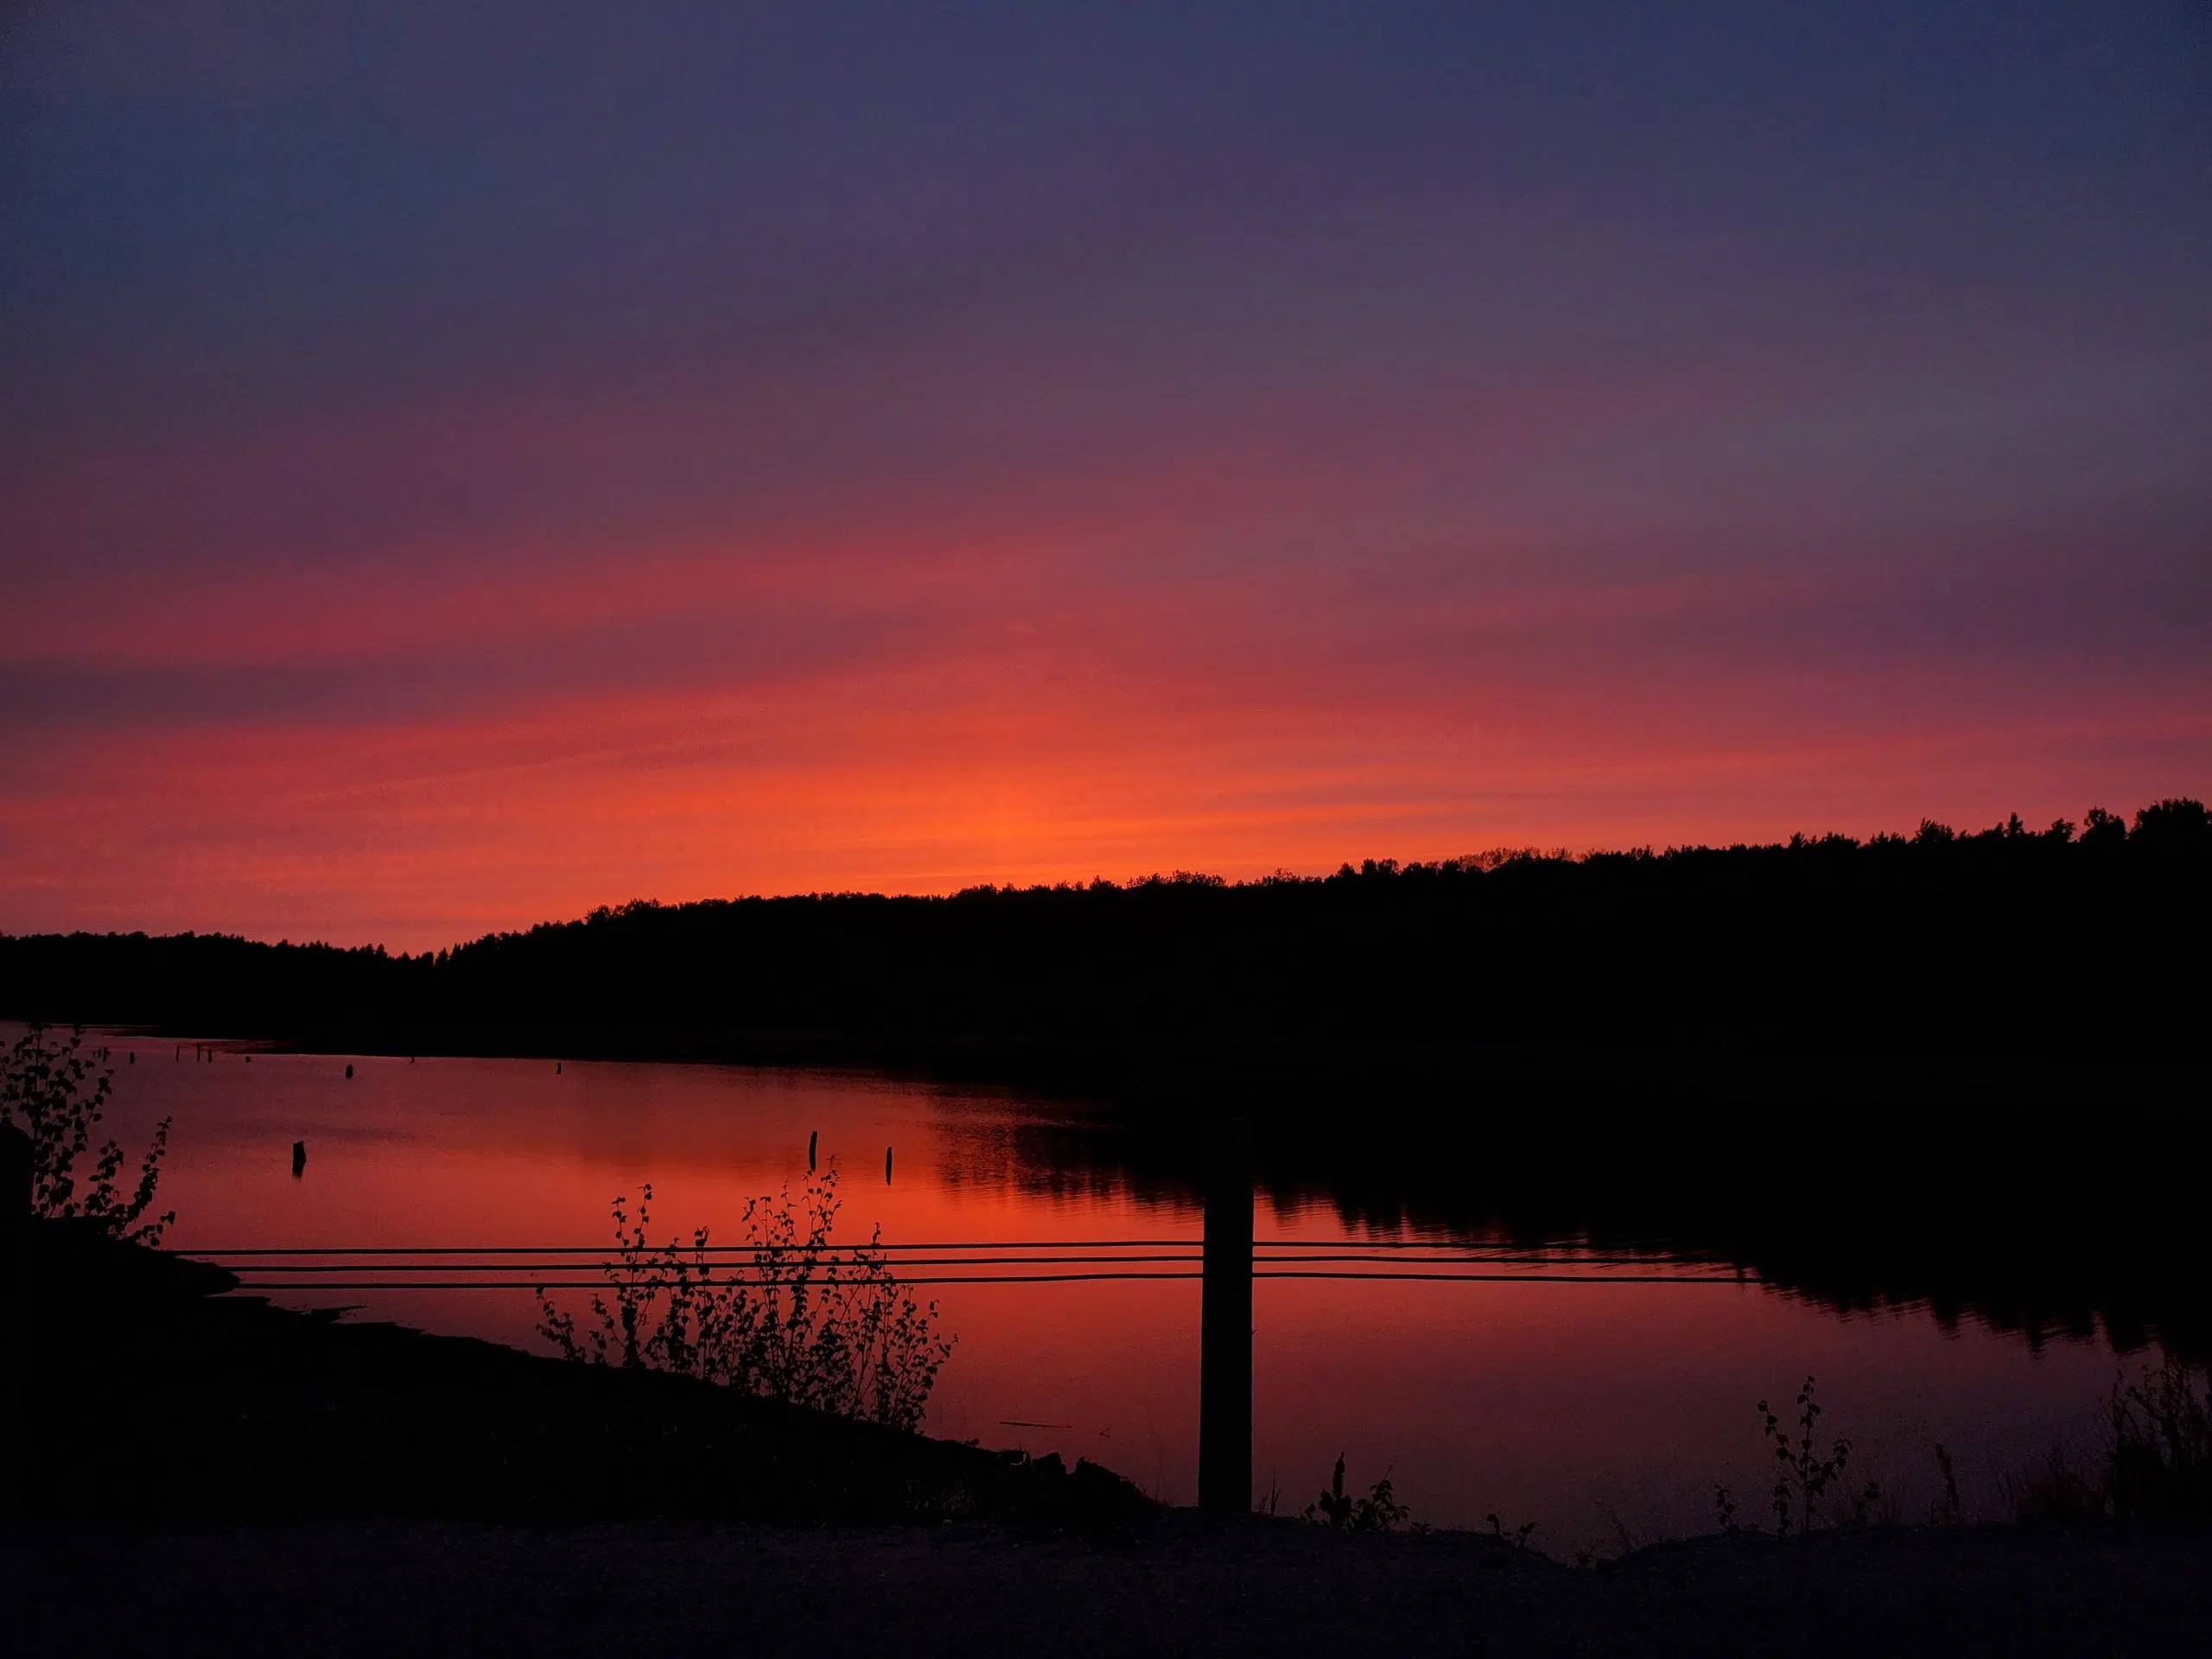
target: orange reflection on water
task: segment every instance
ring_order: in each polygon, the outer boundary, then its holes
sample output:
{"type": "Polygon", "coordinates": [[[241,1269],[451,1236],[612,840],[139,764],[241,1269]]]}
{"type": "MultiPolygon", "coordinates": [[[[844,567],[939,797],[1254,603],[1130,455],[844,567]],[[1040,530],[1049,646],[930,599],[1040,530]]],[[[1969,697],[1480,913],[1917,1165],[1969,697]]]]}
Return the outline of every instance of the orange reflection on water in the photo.
{"type": "MultiPolygon", "coordinates": [[[[1448,1525],[1536,1518],[1554,1550],[1617,1541],[1611,1513],[1641,1536],[1709,1527],[1713,1484],[1726,1481],[1756,1505],[1768,1475],[1752,1406],[1816,1372],[1835,1425],[1910,1515],[1923,1508],[1938,1440],[1959,1454],[1970,1498],[2088,1418],[2113,1371],[2101,1346],[2060,1342],[2033,1354],[2018,1339],[1970,1327],[1948,1335],[1921,1312],[1847,1319],[1754,1284],[1679,1286],[1264,1280],[1255,1289],[1254,1478],[1294,1511],[1312,1499],[1340,1451],[1357,1486],[1388,1472],[1419,1516],[1448,1525]]],[[[686,1237],[699,1224],[734,1243],[746,1199],[804,1179],[809,1135],[840,1173],[843,1241],[880,1230],[891,1243],[1198,1238],[1202,1218],[1186,1198],[1136,1192],[1109,1173],[1043,1164],[1025,1128],[1052,1119],[1049,1109],[1008,1096],[951,1093],[865,1077],[702,1066],[270,1055],[171,1061],[168,1044],[138,1044],[139,1064],[122,1068],[111,1122],[130,1143],[160,1115],[176,1117],[163,1204],[176,1208],[178,1247],[606,1244],[609,1200],[652,1183],[654,1236],[686,1237]],[[293,1141],[308,1143],[304,1176],[290,1174],[293,1141]]],[[[1199,1285],[1185,1281],[930,1287],[957,1345],[930,1408],[931,1433],[1105,1462],[1170,1501],[1189,1501],[1195,1482],[1199,1285]]],[[[330,1294],[370,1315],[534,1347],[537,1310],[528,1293],[416,1291],[330,1294]]],[[[1325,1206],[1277,1211],[1262,1202],[1259,1237],[1355,1242],[1325,1206]]]]}

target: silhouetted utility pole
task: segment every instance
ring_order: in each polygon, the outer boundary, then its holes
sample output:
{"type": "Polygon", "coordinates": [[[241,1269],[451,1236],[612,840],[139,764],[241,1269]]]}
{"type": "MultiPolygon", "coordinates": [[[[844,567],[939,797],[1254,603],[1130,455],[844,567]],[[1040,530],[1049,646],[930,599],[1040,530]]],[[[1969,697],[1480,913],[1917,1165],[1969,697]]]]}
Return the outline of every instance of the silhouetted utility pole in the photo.
{"type": "Polygon", "coordinates": [[[1253,1186],[1249,1122],[1236,1118],[1208,1124],[1205,1178],[1198,1502],[1201,1509],[1246,1512],[1251,1504],[1253,1245],[1253,1186]]]}
{"type": "Polygon", "coordinates": [[[16,1516],[28,1512],[26,1444],[29,1433],[26,1414],[32,1328],[29,1305],[29,1246],[35,1166],[31,1140],[11,1125],[0,1123],[0,1515],[16,1516]]]}

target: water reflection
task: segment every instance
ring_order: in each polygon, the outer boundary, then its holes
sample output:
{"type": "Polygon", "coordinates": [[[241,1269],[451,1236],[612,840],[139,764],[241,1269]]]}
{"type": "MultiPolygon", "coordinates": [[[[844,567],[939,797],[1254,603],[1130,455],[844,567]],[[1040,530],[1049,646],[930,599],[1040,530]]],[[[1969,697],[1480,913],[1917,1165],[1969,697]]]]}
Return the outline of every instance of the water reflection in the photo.
{"type": "MultiPolygon", "coordinates": [[[[1355,1131],[1338,1124],[1263,1123],[1254,1151],[1257,1190],[1279,1217],[1330,1217],[1348,1234],[1425,1236],[1529,1250],[1599,1250],[1729,1266],[1842,1314],[1924,1309],[1947,1332],[1967,1324],[2020,1336],[2033,1348],[2054,1338],[2105,1341],[2124,1354],[2159,1344],[2196,1360],[2212,1357],[2212,1312],[2192,1174],[2186,1160],[2151,1160],[2136,1148],[2095,1147],[2031,1121],[2008,1126],[2004,1140],[1916,1129],[1899,1152],[1841,1157],[1810,1174],[1618,1135],[1605,1147],[1571,1132],[1554,1136],[1362,1111],[1355,1131]]],[[[1194,1205],[1204,1178],[1185,1126],[1112,1120],[1072,1109],[1060,1122],[1033,1116],[953,1136],[954,1155],[1053,1194],[1122,1191],[1150,1204],[1194,1205]]]]}
{"type": "MultiPolygon", "coordinates": [[[[1939,1439],[1960,1455],[1969,1502],[1990,1505],[2005,1475],[2092,1418],[2116,1364],[2106,1339],[2202,1333],[2200,1294],[2160,1215],[2080,1194],[2056,1230],[2048,1198],[2006,1205],[1955,1194],[1933,1215],[1920,1214],[1922,1183],[1860,1180],[1838,1201],[1650,1155],[1608,1164],[1524,1135],[1404,1128],[1363,1105],[1355,1128],[1255,1126],[1259,1239],[1434,1238],[1525,1253],[1629,1252],[1745,1267],[1755,1281],[1720,1287],[1262,1281],[1251,1290],[1251,1484],[1301,1507],[1343,1452],[1357,1486],[1388,1471],[1418,1515],[1447,1524],[1535,1519],[1555,1550],[1611,1537],[1613,1514],[1641,1536],[1709,1525],[1712,1483],[1754,1487],[1763,1467],[1751,1402],[1790,1390],[1807,1370],[1910,1516],[1924,1498],[1939,1439]]],[[[873,1078],[702,1067],[270,1055],[193,1062],[184,1056],[119,1074],[116,1129],[177,1116],[168,1186],[178,1245],[601,1243],[610,1197],[652,1179],[662,1225],[731,1232],[744,1200],[832,1160],[854,1172],[845,1219],[899,1242],[1199,1236],[1204,1148],[1185,1127],[1124,1122],[1007,1094],[935,1090],[873,1078]],[[895,1147],[895,1180],[874,1183],[874,1160],[895,1147]],[[314,1151],[296,1180],[294,1144],[314,1151]]],[[[930,1411],[933,1433],[1099,1459],[1175,1502],[1197,1497],[1202,1296],[1189,1281],[940,1287],[946,1327],[960,1339],[930,1411]]],[[[533,1344],[529,1296],[393,1292],[346,1296],[370,1314],[533,1344]]]]}

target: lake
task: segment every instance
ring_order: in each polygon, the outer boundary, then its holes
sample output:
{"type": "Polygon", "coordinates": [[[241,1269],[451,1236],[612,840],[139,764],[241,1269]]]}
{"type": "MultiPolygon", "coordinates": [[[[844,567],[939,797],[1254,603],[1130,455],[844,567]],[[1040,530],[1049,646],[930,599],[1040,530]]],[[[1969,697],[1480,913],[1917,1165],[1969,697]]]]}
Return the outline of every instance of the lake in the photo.
{"type": "MultiPolygon", "coordinates": [[[[1376,1222],[1320,1193],[1274,1192],[1257,1199],[1257,1238],[1319,1244],[1427,1243],[1421,1256],[1478,1256],[1484,1271],[1580,1272],[1587,1282],[1262,1279],[1255,1287],[1254,1480],[1293,1512],[1312,1501],[1340,1452],[1358,1489],[1387,1472],[1416,1516],[1443,1525],[1537,1522],[1536,1544],[1560,1554],[1713,1528],[1717,1482],[1757,1519],[1772,1478],[1754,1402],[1787,1403],[1807,1373],[1817,1374],[1828,1428],[1855,1440],[1854,1471],[1879,1480],[1898,1518],[1923,1519],[1941,1492],[1933,1448],[1951,1449],[1968,1514],[1998,1512],[2006,1485],[2059,1444],[2086,1445],[2116,1374],[2137,1367],[2101,1334],[2026,1336],[1915,1304],[1848,1311],[1650,1244],[1634,1262],[1568,1236],[1531,1243],[1478,1227],[1376,1222]]],[[[855,1075],[695,1065],[283,1054],[226,1050],[197,1063],[193,1043],[109,1033],[118,1084],[106,1126],[135,1148],[156,1118],[175,1119],[162,1205],[177,1211],[173,1247],[604,1245],[611,1198],[653,1184],[652,1231],[665,1238],[704,1224],[734,1243],[744,1200],[804,1178],[810,1135],[841,1173],[841,1240],[924,1243],[1199,1238],[1201,1213],[1187,1189],[1117,1168],[1113,1137],[1080,1110],[1010,1093],[951,1090],[855,1075]],[[292,1172],[293,1142],[307,1143],[305,1171],[292,1172]]],[[[1196,1280],[932,1286],[955,1347],[929,1408],[929,1433],[1102,1461],[1170,1503],[1195,1497],[1200,1289],[1196,1280]]],[[[530,1292],[411,1290],[279,1296],[542,1350],[530,1292]]]]}

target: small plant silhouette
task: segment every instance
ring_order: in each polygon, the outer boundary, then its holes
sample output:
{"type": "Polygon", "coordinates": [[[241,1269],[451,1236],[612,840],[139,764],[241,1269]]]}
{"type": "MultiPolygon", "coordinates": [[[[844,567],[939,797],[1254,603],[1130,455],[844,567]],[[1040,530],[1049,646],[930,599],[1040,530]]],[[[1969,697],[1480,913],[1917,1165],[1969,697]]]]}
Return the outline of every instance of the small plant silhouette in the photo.
{"type": "Polygon", "coordinates": [[[85,1218],[130,1242],[156,1246],[175,1216],[172,1211],[149,1219],[172,1120],[162,1119],[141,1161],[136,1185],[127,1194],[118,1188],[126,1155],[119,1143],[111,1139],[99,1147],[90,1173],[80,1179],[77,1161],[91,1149],[92,1137],[113,1090],[114,1071],[83,1051],[83,1028],[73,1027],[67,1040],[49,1040],[45,1027],[35,1025],[10,1048],[0,1082],[0,1119],[23,1131],[32,1147],[32,1213],[45,1218],[85,1218]]]}
{"type": "Polygon", "coordinates": [[[1962,1523],[1963,1510],[1954,1459],[1945,1446],[1939,1442],[1935,1448],[1934,1455],[1942,1480],[1944,1497],[1931,1509],[1930,1520],[1933,1524],[1955,1526],[1962,1523]]]}
{"type": "MultiPolygon", "coordinates": [[[[1853,1445],[1847,1437],[1834,1436],[1824,1454],[1818,1442],[1817,1424],[1824,1408],[1815,1401],[1815,1378],[1808,1374],[1795,1398],[1798,1414],[1794,1435],[1764,1399],[1757,1407],[1764,1420],[1763,1431],[1778,1465],[1771,1498],[1777,1536],[1788,1536],[1793,1529],[1809,1532],[1819,1522],[1822,1502],[1846,1478],[1853,1445]]],[[[1861,1522],[1880,1495],[1878,1485],[1871,1481],[1853,1497],[1853,1522],[1861,1522]]],[[[1716,1502],[1722,1513],[1724,1531],[1732,1529],[1733,1503],[1725,1488],[1718,1488],[1716,1502]]]]}
{"type": "Polygon", "coordinates": [[[1409,1508],[1395,1500],[1394,1484],[1388,1472],[1363,1496],[1354,1496],[1345,1491],[1345,1457],[1341,1452],[1335,1463],[1331,1483],[1303,1512],[1303,1519],[1338,1531],[1388,1533],[1403,1529],[1426,1532],[1426,1525],[1414,1521],[1409,1508]]]}
{"type": "MultiPolygon", "coordinates": [[[[1717,1520],[1721,1533],[1732,1535],[1748,1529],[1738,1526],[1736,1519],[1738,1506],[1731,1490],[1725,1485],[1716,1483],[1713,1490],[1717,1520]]],[[[1755,1522],[1748,1530],[1758,1530],[1755,1522]]]]}
{"type": "Polygon", "coordinates": [[[1525,1550],[1532,1535],[1537,1529],[1537,1523],[1532,1521],[1524,1522],[1510,1531],[1503,1527],[1500,1516],[1495,1511],[1485,1516],[1493,1537],[1505,1543],[1516,1552],[1525,1550]]]}
{"type": "Polygon", "coordinates": [[[919,1428],[937,1375],[953,1343],[937,1334],[938,1305],[919,1303],[896,1282],[877,1232],[866,1245],[843,1249],[830,1244],[839,1204],[834,1161],[823,1174],[808,1178],[795,1205],[791,1191],[747,1200],[742,1217],[751,1262],[717,1268],[709,1256],[709,1230],[696,1229],[689,1250],[674,1240],[658,1247],[649,1243],[651,1185],[644,1186],[633,1220],[624,1196],[613,1200],[616,1258],[603,1265],[613,1300],[595,1293],[586,1327],[539,1288],[542,1335],[569,1360],[691,1375],[748,1394],[909,1430],[919,1428]]]}

